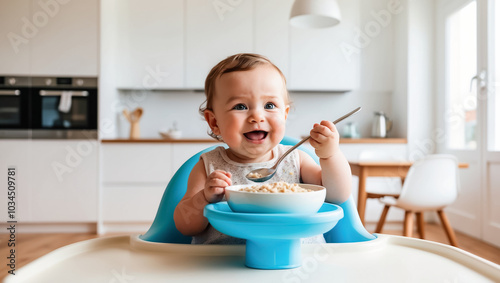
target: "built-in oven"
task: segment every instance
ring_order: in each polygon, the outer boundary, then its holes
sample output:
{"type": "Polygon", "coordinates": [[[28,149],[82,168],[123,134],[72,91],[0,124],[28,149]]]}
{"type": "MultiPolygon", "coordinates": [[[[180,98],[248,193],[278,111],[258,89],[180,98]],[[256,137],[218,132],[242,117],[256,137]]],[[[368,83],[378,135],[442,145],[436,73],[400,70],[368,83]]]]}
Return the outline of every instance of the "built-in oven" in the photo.
{"type": "Polygon", "coordinates": [[[98,85],[97,78],[79,77],[75,78],[65,77],[32,77],[31,100],[31,117],[32,139],[97,139],[98,109],[98,85]]]}
{"type": "Polygon", "coordinates": [[[0,138],[29,138],[30,136],[31,117],[30,110],[30,89],[31,81],[30,77],[10,76],[0,76],[0,138]]]}

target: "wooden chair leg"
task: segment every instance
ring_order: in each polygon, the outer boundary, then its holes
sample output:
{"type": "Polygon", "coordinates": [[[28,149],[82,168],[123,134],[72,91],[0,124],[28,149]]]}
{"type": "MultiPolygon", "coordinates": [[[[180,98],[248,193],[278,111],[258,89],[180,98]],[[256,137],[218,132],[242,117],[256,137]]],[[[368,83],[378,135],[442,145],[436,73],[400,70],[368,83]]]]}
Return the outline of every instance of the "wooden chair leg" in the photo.
{"type": "Polygon", "coordinates": [[[447,217],[443,210],[438,210],[437,212],[442,223],[444,229],[449,240],[451,245],[457,247],[458,247],[458,245],[455,234],[452,227],[451,226],[447,217]]]}
{"type": "Polygon", "coordinates": [[[403,236],[410,237],[412,237],[413,227],[413,220],[414,212],[412,211],[405,211],[404,227],[403,232],[403,236]]]}
{"type": "Polygon", "coordinates": [[[425,227],[424,216],[423,212],[418,212],[416,213],[417,219],[417,225],[419,233],[420,239],[425,239],[425,230],[424,232],[425,227]]]}
{"type": "Polygon", "coordinates": [[[390,205],[385,205],[385,206],[381,215],[378,223],[375,230],[375,233],[381,233],[387,215],[390,207],[390,205]]]}

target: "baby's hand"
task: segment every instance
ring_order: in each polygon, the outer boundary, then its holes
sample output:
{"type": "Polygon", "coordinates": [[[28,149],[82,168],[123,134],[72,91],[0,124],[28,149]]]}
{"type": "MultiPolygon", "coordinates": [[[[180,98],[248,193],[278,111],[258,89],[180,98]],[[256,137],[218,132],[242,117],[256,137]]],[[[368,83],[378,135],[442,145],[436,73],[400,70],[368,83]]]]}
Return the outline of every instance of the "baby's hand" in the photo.
{"type": "Polygon", "coordinates": [[[209,203],[213,203],[221,201],[224,196],[225,191],[225,187],[230,186],[232,182],[231,181],[231,173],[220,170],[215,170],[208,176],[205,185],[204,191],[204,195],[206,199],[209,203]]]}
{"type": "Polygon", "coordinates": [[[311,137],[310,142],[311,146],[315,149],[315,153],[319,158],[326,159],[334,155],[339,149],[339,134],[335,126],[332,122],[328,121],[321,121],[321,124],[314,124],[313,128],[310,133],[311,137]]]}

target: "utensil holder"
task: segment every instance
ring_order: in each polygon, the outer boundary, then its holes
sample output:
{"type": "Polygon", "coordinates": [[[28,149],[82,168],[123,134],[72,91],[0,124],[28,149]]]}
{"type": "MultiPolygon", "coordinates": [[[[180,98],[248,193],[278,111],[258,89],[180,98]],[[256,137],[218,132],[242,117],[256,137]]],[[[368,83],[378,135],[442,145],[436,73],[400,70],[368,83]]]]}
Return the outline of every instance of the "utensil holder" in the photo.
{"type": "Polygon", "coordinates": [[[133,122],[130,122],[130,134],[129,138],[132,139],[138,139],[140,136],[140,131],[139,122],[137,121],[133,122]]]}

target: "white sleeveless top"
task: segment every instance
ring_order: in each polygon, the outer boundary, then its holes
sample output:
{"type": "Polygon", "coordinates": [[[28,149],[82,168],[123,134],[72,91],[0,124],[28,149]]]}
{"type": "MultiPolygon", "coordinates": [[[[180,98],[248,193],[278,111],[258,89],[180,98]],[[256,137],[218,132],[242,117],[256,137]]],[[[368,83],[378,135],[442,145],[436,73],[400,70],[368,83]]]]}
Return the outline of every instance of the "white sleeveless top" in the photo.
{"type": "MultiPolygon", "coordinates": [[[[245,175],[254,169],[265,167],[272,167],[275,163],[291,146],[286,146],[279,144],[273,150],[273,158],[269,161],[258,163],[239,163],[232,160],[228,157],[224,147],[218,147],[211,151],[202,154],[200,158],[203,160],[207,176],[215,170],[223,170],[232,174],[231,180],[233,185],[254,185],[257,184],[246,179],[245,175]]],[[[295,150],[284,159],[280,165],[279,169],[271,179],[262,183],[273,183],[281,181],[289,183],[300,183],[300,162],[298,150],[295,150]]],[[[245,240],[228,236],[221,233],[208,224],[207,228],[201,233],[193,237],[192,244],[244,244],[245,240]]],[[[326,243],[322,234],[311,238],[302,239],[302,243],[326,243]]]]}

